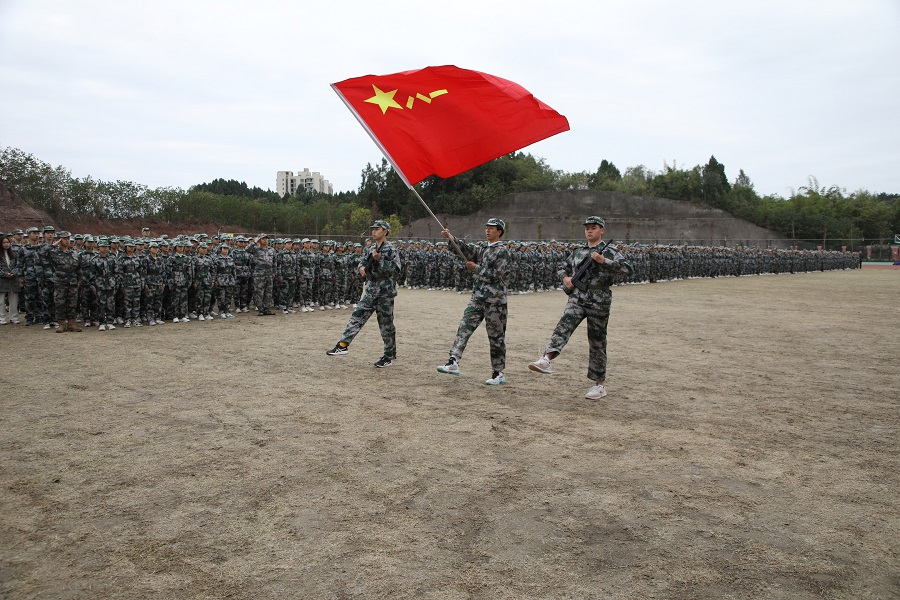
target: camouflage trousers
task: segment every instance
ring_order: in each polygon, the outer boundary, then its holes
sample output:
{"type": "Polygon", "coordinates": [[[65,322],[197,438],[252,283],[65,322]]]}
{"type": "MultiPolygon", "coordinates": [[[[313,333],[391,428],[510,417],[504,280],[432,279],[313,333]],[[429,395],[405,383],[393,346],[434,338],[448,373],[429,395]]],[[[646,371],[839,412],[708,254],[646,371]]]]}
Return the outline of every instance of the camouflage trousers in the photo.
{"type": "Polygon", "coordinates": [[[55,315],[56,300],[55,285],[53,281],[46,280],[40,285],[41,297],[41,320],[45,323],[55,322],[59,318],[66,318],[55,315]]]}
{"type": "Polygon", "coordinates": [[[366,293],[358,303],[351,316],[340,341],[350,343],[369,319],[374,311],[377,315],[377,319],[384,346],[384,356],[392,359],[396,358],[396,331],[393,321],[394,297],[373,297],[366,293]]]}
{"type": "Polygon", "coordinates": [[[220,313],[225,314],[230,312],[234,290],[234,286],[220,285],[216,289],[216,299],[220,313]]]}
{"type": "Polygon", "coordinates": [[[77,314],[78,288],[78,284],[68,284],[56,283],[54,290],[54,304],[53,313],[58,320],[62,320],[75,319],[77,314]]]}
{"type": "Polygon", "coordinates": [[[249,277],[238,277],[235,293],[235,303],[238,308],[245,308],[249,305],[250,297],[250,281],[249,277]]]}
{"type": "Polygon", "coordinates": [[[547,354],[554,356],[560,353],[566,345],[571,335],[583,320],[587,319],[589,351],[589,360],[587,376],[590,380],[604,382],[606,377],[607,353],[607,327],[610,313],[611,295],[607,295],[605,301],[595,302],[584,302],[573,294],[570,298],[558,323],[552,334],[546,350],[547,354]]]}
{"type": "Polygon", "coordinates": [[[139,320],[140,314],[141,286],[123,286],[124,298],[124,318],[126,321],[135,320],[139,320]]]}
{"type": "Polygon", "coordinates": [[[35,279],[26,279],[22,288],[26,321],[39,322],[41,314],[41,303],[39,282],[35,279]]]}
{"type": "Polygon", "coordinates": [[[101,324],[112,324],[115,320],[115,290],[110,288],[96,287],[97,305],[97,321],[101,324]]]}
{"type": "Polygon", "coordinates": [[[171,290],[171,311],[174,318],[185,318],[188,313],[188,286],[186,285],[173,284],[171,290]]]}
{"type": "Polygon", "coordinates": [[[145,308],[148,318],[159,319],[163,319],[163,312],[162,308],[163,304],[164,284],[160,283],[147,284],[148,288],[145,297],[145,308]]]}
{"type": "Polygon", "coordinates": [[[273,277],[270,273],[258,272],[254,272],[253,280],[254,282],[254,304],[257,311],[270,310],[274,307],[273,294],[273,277]]]}
{"type": "Polygon", "coordinates": [[[295,279],[286,277],[277,282],[278,300],[277,304],[284,310],[291,308],[293,303],[295,279]]]}
{"type": "Polygon", "coordinates": [[[481,322],[485,321],[485,327],[488,338],[492,370],[502,372],[505,368],[505,334],[507,323],[508,308],[506,302],[500,303],[487,303],[470,300],[463,313],[450,354],[458,359],[461,358],[469,339],[481,322]]]}
{"type": "Polygon", "coordinates": [[[313,288],[314,278],[310,275],[304,275],[300,277],[298,285],[298,292],[301,304],[306,305],[311,305],[314,303],[313,288]]]}

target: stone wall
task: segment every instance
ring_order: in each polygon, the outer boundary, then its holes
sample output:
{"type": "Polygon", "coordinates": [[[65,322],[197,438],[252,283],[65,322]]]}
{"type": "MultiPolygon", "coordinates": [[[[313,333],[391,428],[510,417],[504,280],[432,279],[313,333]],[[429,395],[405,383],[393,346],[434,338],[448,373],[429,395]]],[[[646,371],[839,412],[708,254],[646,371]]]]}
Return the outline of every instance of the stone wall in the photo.
{"type": "MultiPolygon", "coordinates": [[[[483,239],[485,220],[494,216],[504,219],[508,225],[506,239],[529,240],[583,240],[583,219],[591,214],[601,216],[607,221],[605,238],[623,242],[671,244],[771,246],[783,248],[798,244],[775,232],[734,217],[723,211],[682,201],[631,196],[614,192],[597,191],[520,192],[505,196],[473,215],[463,216],[437,214],[441,221],[457,236],[472,239],[483,239]]],[[[396,237],[434,239],[440,236],[440,228],[435,220],[430,217],[412,222],[396,237]]]]}

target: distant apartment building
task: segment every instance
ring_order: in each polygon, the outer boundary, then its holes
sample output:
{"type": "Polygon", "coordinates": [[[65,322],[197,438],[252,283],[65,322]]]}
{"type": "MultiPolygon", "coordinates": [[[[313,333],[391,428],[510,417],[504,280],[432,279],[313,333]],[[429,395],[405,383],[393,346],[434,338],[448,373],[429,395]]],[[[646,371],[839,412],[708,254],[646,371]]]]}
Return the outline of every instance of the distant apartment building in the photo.
{"type": "Polygon", "coordinates": [[[317,192],[333,195],[333,186],[329,181],[323,178],[319,172],[310,172],[308,168],[295,174],[291,171],[278,171],[276,178],[276,189],[278,194],[282,197],[286,195],[295,195],[298,191],[317,192]]]}

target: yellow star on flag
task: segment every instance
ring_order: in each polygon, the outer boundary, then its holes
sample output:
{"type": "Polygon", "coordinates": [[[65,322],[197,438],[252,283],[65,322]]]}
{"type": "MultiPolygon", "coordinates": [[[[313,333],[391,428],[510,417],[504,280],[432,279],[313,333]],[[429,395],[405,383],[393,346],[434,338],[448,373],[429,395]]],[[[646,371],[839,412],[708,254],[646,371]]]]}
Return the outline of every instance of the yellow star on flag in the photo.
{"type": "Polygon", "coordinates": [[[387,113],[387,109],[392,107],[402,110],[402,106],[393,99],[398,90],[394,90],[386,93],[373,84],[373,87],[375,95],[364,102],[376,104],[381,108],[383,114],[387,113]]]}

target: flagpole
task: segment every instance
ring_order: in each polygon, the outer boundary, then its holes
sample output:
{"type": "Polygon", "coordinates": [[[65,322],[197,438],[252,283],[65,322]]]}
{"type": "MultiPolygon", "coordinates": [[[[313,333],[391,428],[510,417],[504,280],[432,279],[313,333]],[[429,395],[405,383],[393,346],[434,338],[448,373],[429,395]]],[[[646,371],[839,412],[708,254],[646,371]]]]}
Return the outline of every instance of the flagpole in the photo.
{"type": "MultiPolygon", "coordinates": [[[[427,211],[444,231],[446,228],[426,203],[400,168],[390,153],[366,122],[338,88],[336,84],[331,84],[331,87],[354,116],[386,158],[401,179],[413,193],[427,211]]],[[[457,255],[465,261],[469,260],[465,256],[454,238],[450,237],[449,239],[457,255]]]]}
{"type": "MultiPolygon", "coordinates": [[[[428,212],[435,220],[441,228],[442,230],[446,230],[446,228],[426,203],[415,188],[407,183],[408,187],[414,194],[428,212]]],[[[457,255],[465,261],[469,261],[463,253],[455,238],[451,236],[448,238],[454,249],[457,255]]]]}

